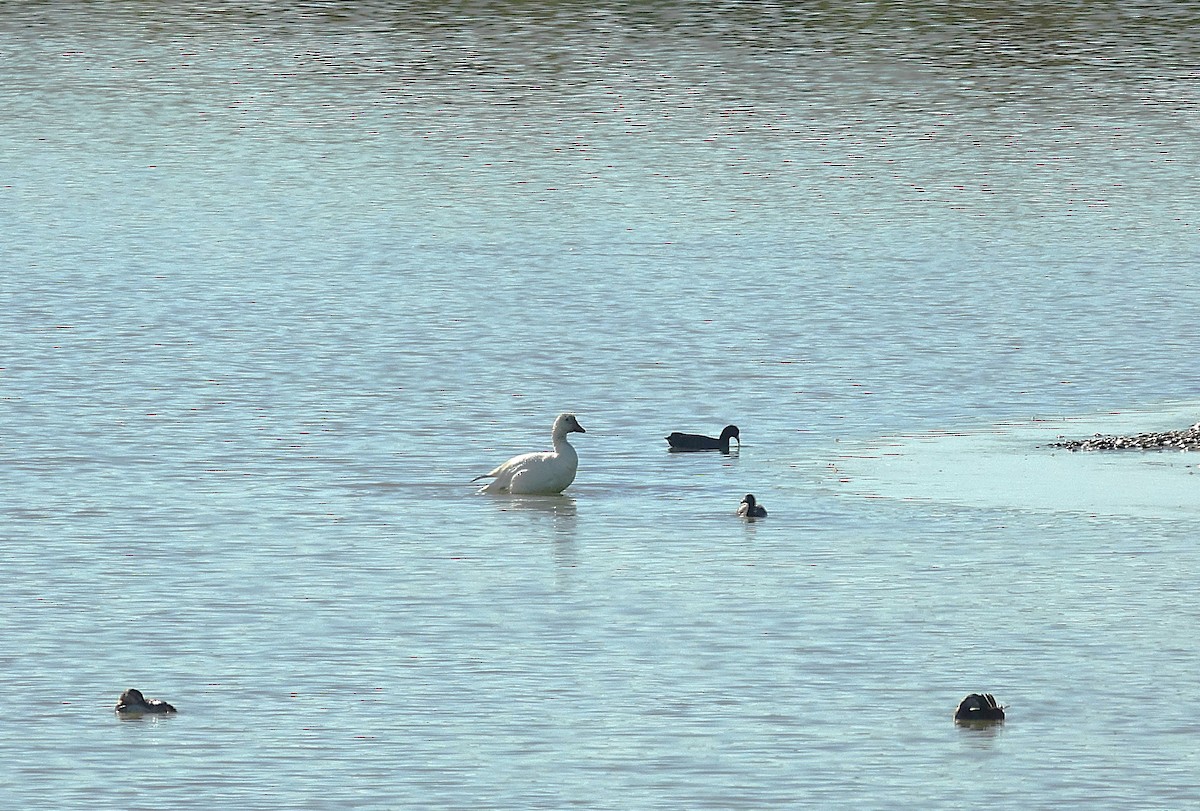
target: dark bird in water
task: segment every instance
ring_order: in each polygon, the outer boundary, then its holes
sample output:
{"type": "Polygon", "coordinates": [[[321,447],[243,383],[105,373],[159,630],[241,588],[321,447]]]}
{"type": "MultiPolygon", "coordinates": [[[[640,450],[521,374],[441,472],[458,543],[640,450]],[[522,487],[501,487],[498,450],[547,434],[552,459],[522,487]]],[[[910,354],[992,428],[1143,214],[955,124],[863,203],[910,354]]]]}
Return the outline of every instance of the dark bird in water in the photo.
{"type": "Polygon", "coordinates": [[[757,503],[754,494],[746,494],[738,508],[737,515],[746,518],[765,518],[767,515],[767,511],[762,505],[757,503]]]}
{"type": "Polygon", "coordinates": [[[136,718],[145,715],[158,715],[173,714],[177,712],[175,708],[167,702],[157,699],[146,699],[138,689],[128,689],[121,694],[119,701],[115,708],[115,712],[120,716],[126,718],[136,718]]]}
{"type": "Polygon", "coordinates": [[[730,439],[736,439],[740,449],[740,440],[739,429],[734,425],[727,425],[718,439],[703,435],[674,432],[665,438],[673,450],[685,451],[719,450],[728,454],[730,450],[730,439]]]}
{"type": "Polygon", "coordinates": [[[1004,708],[998,704],[992,694],[986,693],[982,694],[969,694],[959,705],[954,717],[956,722],[999,722],[1005,719],[1004,708]]]}

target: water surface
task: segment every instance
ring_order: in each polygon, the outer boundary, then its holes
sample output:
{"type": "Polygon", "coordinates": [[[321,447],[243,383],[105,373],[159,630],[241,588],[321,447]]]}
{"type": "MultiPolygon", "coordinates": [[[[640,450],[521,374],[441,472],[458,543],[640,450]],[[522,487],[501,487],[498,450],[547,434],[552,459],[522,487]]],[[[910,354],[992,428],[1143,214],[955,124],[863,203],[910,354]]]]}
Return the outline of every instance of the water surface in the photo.
{"type": "Polygon", "coordinates": [[[29,3],[0,10],[0,163],[2,556],[0,672],[13,709],[0,722],[0,780],[21,808],[547,808],[960,807],[969,795],[1006,809],[1183,807],[1198,794],[1194,717],[1195,463],[1187,456],[1089,456],[1045,449],[1054,434],[1106,430],[1114,410],[1139,432],[1195,423],[1197,327],[1197,22],[1188,5],[1027,4],[1000,12],[980,5],[624,4],[177,4],[29,3]],[[478,497],[468,481],[514,453],[545,448],[555,414],[578,412],[580,477],[562,499],[478,497]],[[668,454],[663,437],[672,430],[717,432],[732,421],[745,439],[738,454],[668,454]],[[963,731],[949,721],[959,699],[982,689],[1011,706],[1003,728],[963,731]],[[132,685],[178,706],[178,717],[136,724],[111,716],[118,694],[132,685]],[[749,525],[732,516],[744,492],[755,492],[772,516],[749,525]]]}

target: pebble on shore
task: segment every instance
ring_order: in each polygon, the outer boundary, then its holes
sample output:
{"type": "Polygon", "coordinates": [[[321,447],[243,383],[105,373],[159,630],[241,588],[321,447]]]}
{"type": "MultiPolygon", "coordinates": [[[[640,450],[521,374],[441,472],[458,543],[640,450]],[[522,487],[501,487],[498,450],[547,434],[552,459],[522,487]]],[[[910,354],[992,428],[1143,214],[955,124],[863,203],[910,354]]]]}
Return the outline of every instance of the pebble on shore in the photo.
{"type": "Polygon", "coordinates": [[[1064,440],[1049,443],[1050,447],[1066,448],[1073,451],[1112,450],[1161,450],[1200,451],[1200,422],[1184,430],[1146,433],[1129,436],[1117,436],[1097,434],[1090,438],[1081,440],[1064,440]]]}

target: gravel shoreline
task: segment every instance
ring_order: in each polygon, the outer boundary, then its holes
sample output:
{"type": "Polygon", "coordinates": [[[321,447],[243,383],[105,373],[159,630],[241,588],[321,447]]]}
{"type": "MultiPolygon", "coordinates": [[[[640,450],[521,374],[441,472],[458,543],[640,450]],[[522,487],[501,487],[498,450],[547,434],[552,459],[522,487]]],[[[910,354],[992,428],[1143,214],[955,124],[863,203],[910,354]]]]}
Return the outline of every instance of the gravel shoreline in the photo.
{"type": "Polygon", "coordinates": [[[1182,430],[1139,434],[1131,436],[1107,435],[1097,434],[1090,438],[1081,440],[1065,440],[1049,443],[1049,447],[1065,448],[1073,451],[1110,450],[1163,450],[1200,451],[1200,422],[1182,430]]]}

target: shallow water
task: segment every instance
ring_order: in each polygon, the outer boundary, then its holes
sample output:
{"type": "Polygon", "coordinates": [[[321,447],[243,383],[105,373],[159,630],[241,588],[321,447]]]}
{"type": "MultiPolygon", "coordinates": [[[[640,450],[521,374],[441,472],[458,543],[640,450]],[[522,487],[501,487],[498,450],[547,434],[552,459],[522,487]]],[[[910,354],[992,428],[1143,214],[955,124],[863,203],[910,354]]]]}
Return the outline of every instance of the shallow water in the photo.
{"type": "Polygon", "coordinates": [[[1192,696],[1197,463],[1186,455],[1084,455],[1044,448],[1056,435],[1180,428],[1196,422],[1197,303],[1197,21],[1187,6],[1028,5],[999,14],[981,6],[607,5],[299,5],[31,4],[0,11],[0,251],[8,271],[0,288],[3,563],[0,670],[14,709],[0,720],[0,781],[21,808],[727,808],[789,805],[954,808],[983,793],[995,807],[1182,807],[1199,792],[1192,696]],[[578,412],[580,477],[563,498],[479,497],[468,481],[514,453],[545,448],[555,413],[578,412]],[[716,432],[734,421],[745,443],[734,455],[667,453],[670,430],[716,432]],[[1011,706],[1004,727],[964,731],[949,721],[959,699],[981,689],[1011,706]],[[127,686],[177,705],[177,718],[120,723],[111,708],[127,686]],[[747,525],[731,515],[745,492],[755,492],[772,517],[747,525]]]}
{"type": "Polygon", "coordinates": [[[1165,450],[1159,451],[1078,452],[1052,446],[1058,440],[1102,435],[1130,436],[1150,430],[1174,430],[1196,415],[1197,403],[1160,404],[1154,411],[1117,412],[1078,418],[1001,424],[981,430],[944,432],[879,438],[852,449],[836,462],[842,484],[865,497],[946,502],[965,506],[1150,518],[1168,515],[1180,520],[1198,520],[1200,516],[1194,497],[1200,468],[1195,453],[1165,450]]]}

